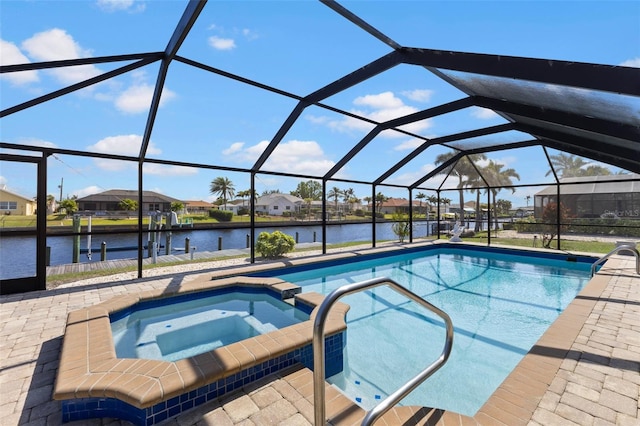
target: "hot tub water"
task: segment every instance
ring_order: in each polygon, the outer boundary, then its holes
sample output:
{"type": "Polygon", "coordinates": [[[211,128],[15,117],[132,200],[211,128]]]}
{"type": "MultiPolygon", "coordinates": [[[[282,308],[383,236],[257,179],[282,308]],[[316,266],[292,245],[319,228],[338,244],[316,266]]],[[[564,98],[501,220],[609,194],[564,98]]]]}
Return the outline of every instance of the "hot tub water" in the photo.
{"type": "Polygon", "coordinates": [[[215,349],[226,345],[289,326],[310,319],[308,314],[266,292],[250,292],[231,291],[211,296],[192,298],[174,303],[170,300],[158,306],[147,307],[139,306],[121,317],[112,319],[111,327],[117,356],[121,358],[139,358],[169,361],[176,361],[215,349]]]}

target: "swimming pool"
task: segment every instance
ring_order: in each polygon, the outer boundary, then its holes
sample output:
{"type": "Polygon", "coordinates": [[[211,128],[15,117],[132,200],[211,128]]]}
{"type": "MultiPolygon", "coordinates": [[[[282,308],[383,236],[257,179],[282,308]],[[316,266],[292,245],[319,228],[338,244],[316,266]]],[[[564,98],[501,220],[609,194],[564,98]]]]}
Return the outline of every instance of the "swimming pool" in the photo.
{"type": "MultiPolygon", "coordinates": [[[[342,262],[315,269],[308,267],[277,274],[277,277],[303,287],[303,292],[315,291],[326,295],[342,285],[383,276],[393,279],[449,314],[455,326],[454,344],[449,363],[402,401],[404,405],[430,406],[473,416],[550,325],[590,279],[590,265],[595,259],[532,253],[519,255],[497,249],[483,250],[444,248],[374,258],[370,260],[342,262]]],[[[441,320],[389,289],[383,287],[342,298],[351,308],[347,317],[348,327],[344,371],[328,380],[368,410],[437,358],[444,342],[444,329],[441,320]]]]}

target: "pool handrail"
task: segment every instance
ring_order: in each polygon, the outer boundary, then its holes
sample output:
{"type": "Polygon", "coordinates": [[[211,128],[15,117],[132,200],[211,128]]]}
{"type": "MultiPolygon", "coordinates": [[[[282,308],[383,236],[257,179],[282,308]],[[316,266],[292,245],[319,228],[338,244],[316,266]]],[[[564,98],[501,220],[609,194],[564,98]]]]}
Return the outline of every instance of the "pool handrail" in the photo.
{"type": "Polygon", "coordinates": [[[444,348],[439,358],[368,412],[362,421],[361,425],[370,425],[383,415],[445,364],[449,357],[452,349],[454,331],[452,322],[448,314],[431,304],[416,294],[389,278],[381,277],[342,286],[329,294],[318,308],[313,327],[313,359],[314,363],[313,374],[314,398],[314,422],[316,426],[322,426],[326,425],[325,402],[324,326],[330,309],[341,297],[375,287],[388,284],[393,289],[411,299],[442,318],[446,327],[446,336],[444,348]]]}
{"type": "Polygon", "coordinates": [[[593,277],[596,271],[597,266],[601,264],[605,261],[611,256],[623,250],[631,252],[636,258],[636,273],[640,276],[640,253],[637,249],[635,243],[630,243],[626,244],[623,244],[616,247],[608,253],[603,256],[593,263],[591,267],[591,277],[593,277]]]}

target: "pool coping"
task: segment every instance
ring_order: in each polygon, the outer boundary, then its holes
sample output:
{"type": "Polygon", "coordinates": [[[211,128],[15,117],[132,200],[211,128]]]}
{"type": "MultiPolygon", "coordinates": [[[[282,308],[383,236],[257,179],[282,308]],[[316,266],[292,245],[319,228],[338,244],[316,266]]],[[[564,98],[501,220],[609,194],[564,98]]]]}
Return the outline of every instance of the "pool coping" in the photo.
{"type": "MultiPolygon", "coordinates": [[[[225,346],[196,356],[173,362],[157,360],[117,358],[112,335],[109,314],[134,306],[137,302],[166,298],[178,295],[236,286],[263,287],[288,295],[295,291],[296,286],[276,278],[257,278],[236,276],[214,280],[198,280],[187,283],[175,289],[148,290],[133,294],[118,296],[101,303],[69,313],[61,351],[59,368],[54,387],[53,398],[57,400],[92,398],[112,398],[142,409],[181,395],[281,356],[312,343],[313,323],[317,309],[312,310],[309,320],[225,346]]],[[[350,306],[339,302],[330,313],[326,323],[326,336],[331,336],[346,330],[345,316],[350,306]]],[[[295,299],[306,306],[315,308],[325,297],[317,293],[295,294],[295,299]]]]}

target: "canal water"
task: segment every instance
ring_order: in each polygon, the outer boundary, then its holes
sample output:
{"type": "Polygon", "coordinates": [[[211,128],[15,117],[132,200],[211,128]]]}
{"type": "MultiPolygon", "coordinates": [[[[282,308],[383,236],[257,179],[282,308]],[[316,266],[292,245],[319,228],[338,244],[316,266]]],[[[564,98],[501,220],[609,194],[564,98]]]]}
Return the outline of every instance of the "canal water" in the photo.
{"type": "MultiPolygon", "coordinates": [[[[175,229],[171,232],[171,254],[184,253],[185,241],[188,237],[191,249],[196,248],[198,252],[225,249],[236,249],[247,248],[249,229],[221,229],[211,230],[175,229]]],[[[0,280],[35,275],[36,263],[35,257],[36,249],[36,240],[34,236],[14,236],[0,233],[0,280]]],[[[102,241],[106,243],[108,260],[137,258],[137,234],[117,234],[93,235],[91,243],[92,254],[90,259],[87,253],[88,245],[87,237],[82,235],[80,245],[81,249],[80,262],[97,262],[101,260],[100,251],[102,241]]],[[[361,224],[331,224],[327,226],[327,245],[346,242],[369,242],[372,238],[372,227],[370,223],[361,224]]],[[[50,249],[50,265],[72,264],[73,236],[48,236],[47,245],[50,249]]],[[[262,228],[256,228],[256,239],[260,232],[271,232],[279,230],[293,237],[299,243],[322,242],[322,226],[317,226],[305,226],[262,228]]],[[[376,223],[376,237],[377,241],[398,240],[392,229],[392,222],[376,223]]],[[[436,221],[414,223],[414,238],[422,238],[434,235],[436,221]]],[[[167,232],[162,231],[158,236],[158,241],[165,247],[167,232]]],[[[145,232],[143,240],[146,246],[149,234],[145,232]]],[[[166,253],[166,248],[162,247],[158,253],[162,255],[166,253]]],[[[82,231],[87,231],[83,223],[82,231]]]]}

